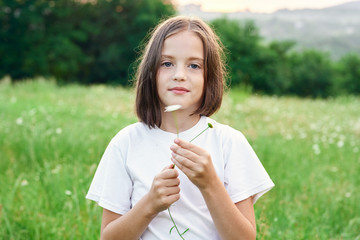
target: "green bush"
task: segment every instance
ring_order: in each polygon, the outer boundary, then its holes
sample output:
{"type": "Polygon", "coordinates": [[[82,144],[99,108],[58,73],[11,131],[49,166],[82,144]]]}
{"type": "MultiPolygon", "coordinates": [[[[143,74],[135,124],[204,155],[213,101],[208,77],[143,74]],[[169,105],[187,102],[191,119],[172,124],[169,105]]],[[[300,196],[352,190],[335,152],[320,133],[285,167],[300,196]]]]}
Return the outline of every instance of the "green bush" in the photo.
{"type": "Polygon", "coordinates": [[[5,0],[0,2],[0,37],[1,41],[0,48],[0,55],[4,56],[0,62],[0,78],[8,74],[13,80],[19,80],[36,76],[52,76],[63,82],[70,82],[77,81],[83,83],[115,83],[124,85],[128,84],[132,70],[130,66],[136,59],[136,49],[149,30],[155,26],[161,18],[175,14],[174,6],[168,1],[158,0],[101,0],[84,2],[75,0],[44,1],[40,0],[18,1],[5,0]]]}
{"type": "Polygon", "coordinates": [[[339,92],[343,94],[345,93],[354,94],[360,94],[360,57],[357,55],[353,54],[349,54],[340,59],[337,65],[336,66],[336,83],[337,89],[334,90],[335,94],[339,92]]]}
{"type": "Polygon", "coordinates": [[[290,67],[291,71],[290,78],[291,83],[289,88],[289,92],[296,95],[306,97],[328,97],[330,93],[334,79],[334,71],[332,63],[329,56],[327,54],[317,51],[311,50],[307,50],[301,53],[295,53],[291,55],[289,59],[290,63],[290,67]]]}
{"type": "Polygon", "coordinates": [[[278,42],[273,42],[268,47],[262,44],[258,29],[252,21],[240,22],[236,20],[232,20],[225,18],[220,18],[211,22],[211,24],[219,35],[222,42],[227,50],[226,52],[231,82],[231,86],[245,85],[250,86],[255,91],[270,94],[281,94],[287,91],[288,85],[288,71],[287,56],[294,43],[290,41],[278,42]]]}
{"type": "MultiPolygon", "coordinates": [[[[136,64],[137,53],[141,49],[142,41],[149,31],[163,18],[175,14],[174,6],[167,0],[99,0],[95,1],[61,0],[54,1],[34,0],[22,1],[2,0],[0,4],[0,54],[3,58],[0,62],[0,78],[8,74],[14,81],[36,76],[53,77],[60,83],[78,82],[86,84],[101,83],[130,85],[136,64]]],[[[256,26],[252,21],[231,20],[224,17],[210,21],[226,49],[226,58],[229,71],[229,85],[267,94],[283,95],[288,94],[307,97],[323,97],[342,94],[360,94],[360,57],[356,55],[348,55],[334,63],[326,53],[313,50],[308,50],[298,53],[292,51],[294,45],[294,41],[276,41],[265,45],[256,26]]]]}

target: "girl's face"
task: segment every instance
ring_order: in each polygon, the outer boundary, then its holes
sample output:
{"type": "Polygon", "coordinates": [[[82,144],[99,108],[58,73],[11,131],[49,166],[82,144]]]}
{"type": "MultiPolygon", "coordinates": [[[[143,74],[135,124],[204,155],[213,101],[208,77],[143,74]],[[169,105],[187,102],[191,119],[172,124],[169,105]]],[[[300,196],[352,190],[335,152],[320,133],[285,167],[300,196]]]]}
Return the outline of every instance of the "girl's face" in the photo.
{"type": "Polygon", "coordinates": [[[164,42],[161,54],[161,62],[157,72],[157,89],[160,100],[161,107],[178,104],[182,106],[181,110],[186,111],[190,114],[197,110],[201,102],[204,86],[204,53],[203,44],[200,38],[194,32],[186,31],[182,31],[167,38],[164,42]]]}

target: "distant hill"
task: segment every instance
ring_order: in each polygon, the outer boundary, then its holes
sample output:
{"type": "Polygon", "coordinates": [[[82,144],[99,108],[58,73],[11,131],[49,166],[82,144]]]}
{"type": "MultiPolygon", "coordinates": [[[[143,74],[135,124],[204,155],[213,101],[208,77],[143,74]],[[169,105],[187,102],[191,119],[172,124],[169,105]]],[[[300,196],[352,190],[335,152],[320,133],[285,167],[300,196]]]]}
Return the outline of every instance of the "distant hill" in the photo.
{"type": "Polygon", "coordinates": [[[296,40],[298,50],[309,48],[314,48],[318,50],[329,52],[332,57],[336,59],[348,53],[353,52],[360,54],[360,1],[355,1],[331,7],[320,9],[310,9],[292,10],[284,9],[268,14],[263,13],[241,12],[227,13],[227,14],[215,12],[205,12],[201,11],[201,6],[192,4],[180,7],[178,12],[182,15],[195,15],[207,21],[220,17],[225,15],[232,19],[247,20],[253,20],[260,29],[260,33],[266,42],[274,40],[296,40]]]}

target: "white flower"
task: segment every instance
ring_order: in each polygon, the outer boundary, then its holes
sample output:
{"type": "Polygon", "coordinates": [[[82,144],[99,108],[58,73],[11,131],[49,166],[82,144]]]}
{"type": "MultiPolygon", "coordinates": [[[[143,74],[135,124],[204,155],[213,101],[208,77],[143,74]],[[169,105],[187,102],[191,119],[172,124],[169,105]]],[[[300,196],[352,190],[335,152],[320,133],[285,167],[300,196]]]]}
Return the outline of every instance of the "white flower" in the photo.
{"type": "Polygon", "coordinates": [[[54,169],[51,170],[51,173],[54,174],[58,174],[59,173],[61,169],[61,165],[57,165],[54,169]]]}
{"type": "Polygon", "coordinates": [[[318,155],[322,152],[321,151],[320,148],[318,144],[313,144],[312,148],[315,154],[318,155]]]}
{"type": "Polygon", "coordinates": [[[62,132],[62,128],[57,128],[55,132],[58,134],[61,134],[62,132]]]}
{"type": "Polygon", "coordinates": [[[16,124],[18,125],[22,125],[23,123],[23,119],[20,117],[16,119],[16,124]]]}
{"type": "Polygon", "coordinates": [[[344,141],[340,140],[337,142],[337,146],[340,148],[342,148],[344,145],[344,141]]]}
{"type": "Polygon", "coordinates": [[[27,186],[29,184],[27,180],[25,179],[21,182],[21,186],[27,186]]]}
{"type": "Polygon", "coordinates": [[[171,105],[166,107],[165,108],[165,112],[172,112],[178,110],[183,106],[179,105],[171,105]]]}
{"type": "Polygon", "coordinates": [[[70,190],[66,190],[65,193],[68,197],[69,196],[73,194],[72,193],[70,190]]]}

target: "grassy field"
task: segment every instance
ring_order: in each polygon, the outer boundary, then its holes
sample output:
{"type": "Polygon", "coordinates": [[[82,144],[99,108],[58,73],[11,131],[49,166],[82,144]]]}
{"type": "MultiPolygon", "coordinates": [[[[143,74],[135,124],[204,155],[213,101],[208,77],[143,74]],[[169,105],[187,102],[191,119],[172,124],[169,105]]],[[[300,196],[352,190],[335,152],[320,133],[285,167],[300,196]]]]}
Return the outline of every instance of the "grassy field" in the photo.
{"type": "MultiPolygon", "coordinates": [[[[54,82],[41,80],[10,84],[7,80],[0,83],[0,239],[98,239],[100,230],[101,208],[91,201],[85,200],[85,196],[99,160],[108,142],[120,129],[136,120],[133,110],[134,95],[132,90],[102,86],[87,87],[75,85],[59,87],[54,82]]],[[[242,131],[250,142],[276,185],[274,189],[262,197],[255,205],[258,230],[258,239],[360,239],[360,98],[348,97],[324,100],[315,100],[284,97],[282,98],[251,95],[233,89],[225,98],[222,108],[214,117],[218,121],[228,124],[242,131]]]]}

